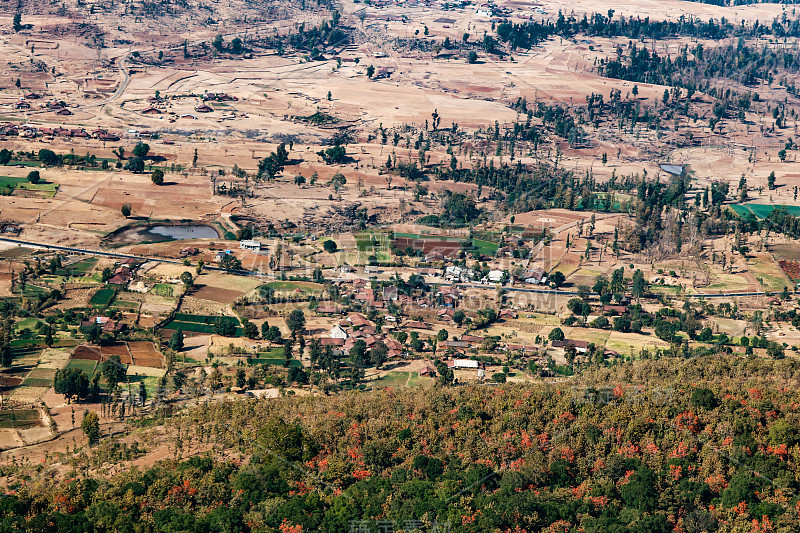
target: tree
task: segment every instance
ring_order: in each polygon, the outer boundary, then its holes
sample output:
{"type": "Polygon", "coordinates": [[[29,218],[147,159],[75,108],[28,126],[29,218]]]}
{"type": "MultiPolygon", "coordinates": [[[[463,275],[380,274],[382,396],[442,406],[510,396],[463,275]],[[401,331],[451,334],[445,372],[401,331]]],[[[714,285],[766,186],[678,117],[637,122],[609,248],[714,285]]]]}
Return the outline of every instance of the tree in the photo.
{"type": "Polygon", "coordinates": [[[170,339],[169,344],[170,348],[176,352],[180,352],[184,346],[184,336],[183,331],[179,329],[173,333],[170,339]]]}
{"type": "Polygon", "coordinates": [[[251,322],[248,320],[244,319],[243,324],[243,331],[245,336],[250,339],[254,339],[258,338],[258,328],[255,323],[251,322]]]}
{"type": "Polygon", "coordinates": [[[218,52],[222,52],[224,49],[224,43],[223,36],[219,34],[212,40],[212,45],[218,52]]]}
{"type": "Polygon", "coordinates": [[[263,339],[267,339],[269,333],[270,327],[269,323],[265,320],[261,325],[261,336],[263,339]]]}
{"type": "Polygon", "coordinates": [[[551,284],[556,288],[561,286],[565,283],[566,279],[565,275],[561,271],[556,271],[551,274],[550,279],[551,284]]]}
{"type": "Polygon", "coordinates": [[[11,160],[13,155],[13,151],[3,148],[0,152],[0,164],[4,166],[8,164],[11,160]]]}
{"type": "Polygon", "coordinates": [[[236,37],[231,41],[231,52],[235,54],[240,54],[244,51],[242,38],[236,37]]]}
{"type": "Polygon", "coordinates": [[[194,283],[194,279],[191,273],[187,271],[185,271],[180,275],[180,279],[183,284],[188,287],[192,287],[194,283]]]}
{"type": "Polygon", "coordinates": [[[768,177],[768,189],[770,190],[774,189],[775,185],[776,178],[775,173],[774,171],[771,171],[768,177]]]}
{"type": "Polygon", "coordinates": [[[132,157],[128,159],[123,168],[134,173],[143,173],[145,169],[144,159],[137,157],[132,157]]]}
{"type": "Polygon", "coordinates": [[[226,337],[234,337],[236,333],[236,326],[235,321],[229,317],[220,316],[215,319],[214,326],[214,333],[221,336],[226,337]]]}
{"type": "Polygon", "coordinates": [[[164,172],[160,169],[156,169],[152,172],[151,177],[151,181],[155,184],[159,186],[163,185],[164,181],[164,172]]]}
{"type": "Polygon", "coordinates": [[[41,149],[38,154],[38,158],[40,162],[47,166],[59,166],[61,163],[61,158],[57,155],[51,150],[47,149],[41,149]]]}
{"type": "Polygon", "coordinates": [[[375,71],[375,67],[373,65],[369,65],[366,69],[366,74],[370,79],[373,76],[375,71]]]}
{"type": "Polygon", "coordinates": [[[707,410],[711,410],[715,408],[717,404],[717,401],[713,392],[713,391],[707,388],[697,388],[692,392],[691,399],[691,403],[695,406],[707,410]]]}
{"type": "Polygon", "coordinates": [[[21,13],[17,12],[16,12],[13,17],[12,27],[15,33],[21,31],[22,27],[21,20],[21,13]]]}
{"type": "Polygon", "coordinates": [[[565,337],[563,331],[558,327],[557,327],[550,331],[548,335],[549,340],[552,341],[559,341],[564,340],[565,337]]]}
{"type": "Polygon", "coordinates": [[[125,378],[127,370],[125,366],[121,362],[119,355],[111,355],[101,366],[101,374],[105,377],[107,385],[112,390],[116,388],[118,383],[122,382],[125,378]]]}
{"type": "Polygon", "coordinates": [[[338,247],[335,241],[331,240],[327,240],[323,242],[323,247],[326,252],[331,253],[331,254],[336,252],[338,248],[338,247]]]}
{"type": "Polygon", "coordinates": [[[465,321],[466,317],[465,313],[461,310],[456,310],[454,313],[453,317],[453,321],[459,326],[461,326],[464,321],[465,321]]]}
{"type": "Polygon", "coordinates": [[[476,52],[474,51],[470,51],[467,56],[467,62],[470,64],[475,64],[477,61],[478,57],[476,52]]]}
{"type": "Polygon", "coordinates": [[[34,184],[39,183],[40,179],[40,174],[38,170],[34,170],[30,172],[29,172],[27,176],[27,179],[29,182],[34,184]]]}
{"type": "Polygon", "coordinates": [[[143,159],[147,157],[150,149],[149,145],[140,141],[133,147],[133,154],[135,157],[139,157],[143,159]]]}
{"type": "Polygon", "coordinates": [[[81,425],[82,430],[87,437],[90,445],[91,446],[97,443],[100,439],[101,433],[100,434],[99,416],[93,411],[87,411],[84,412],[84,416],[81,425]]]}
{"type": "Polygon", "coordinates": [[[638,301],[644,293],[646,286],[646,284],[643,273],[639,268],[634,273],[632,280],[631,293],[638,301]]]}
{"type": "Polygon", "coordinates": [[[80,369],[74,368],[67,368],[62,370],[57,371],[54,380],[54,388],[56,393],[63,394],[69,403],[74,398],[78,399],[87,397],[89,386],[89,380],[85,373],[80,369]]]}
{"type": "Polygon", "coordinates": [[[132,211],[131,204],[129,203],[124,203],[121,208],[121,214],[126,218],[130,216],[132,211]]]}
{"type": "Polygon", "coordinates": [[[306,321],[303,311],[299,309],[294,309],[289,315],[286,320],[286,325],[288,327],[294,336],[296,333],[304,328],[306,321]]]}
{"type": "Polygon", "coordinates": [[[224,255],[221,261],[221,265],[225,270],[229,272],[242,270],[242,264],[240,260],[234,255],[229,253],[224,255]]]}
{"type": "Polygon", "coordinates": [[[377,367],[380,368],[382,364],[388,360],[388,348],[384,342],[378,341],[372,348],[369,353],[370,362],[377,367]]]}
{"type": "Polygon", "coordinates": [[[437,334],[437,340],[443,342],[447,340],[449,336],[448,331],[442,327],[437,334]]]}

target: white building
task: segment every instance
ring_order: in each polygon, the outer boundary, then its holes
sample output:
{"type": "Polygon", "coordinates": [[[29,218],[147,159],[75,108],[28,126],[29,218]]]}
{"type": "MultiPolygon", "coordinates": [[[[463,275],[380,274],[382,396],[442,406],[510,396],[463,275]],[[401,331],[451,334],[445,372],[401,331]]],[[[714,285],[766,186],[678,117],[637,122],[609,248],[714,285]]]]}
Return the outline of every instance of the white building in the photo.
{"type": "Polygon", "coordinates": [[[454,359],[452,363],[452,368],[457,369],[478,369],[478,361],[473,360],[459,359],[454,359]]]}
{"type": "Polygon", "coordinates": [[[337,323],[330,331],[330,337],[340,339],[347,339],[348,335],[346,331],[339,325],[337,323]]]}
{"type": "Polygon", "coordinates": [[[240,243],[240,249],[248,250],[256,252],[260,252],[262,246],[259,241],[251,240],[241,240],[240,243]]]}
{"type": "Polygon", "coordinates": [[[496,283],[501,282],[504,276],[504,272],[501,270],[491,270],[488,274],[488,278],[490,282],[496,283]]]}

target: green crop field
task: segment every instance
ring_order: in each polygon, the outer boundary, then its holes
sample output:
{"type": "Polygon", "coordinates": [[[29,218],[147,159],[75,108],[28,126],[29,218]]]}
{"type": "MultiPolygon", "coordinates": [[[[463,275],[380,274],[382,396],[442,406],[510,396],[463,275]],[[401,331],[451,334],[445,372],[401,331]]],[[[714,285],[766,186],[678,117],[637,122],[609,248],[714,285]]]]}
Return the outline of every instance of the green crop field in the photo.
{"type": "Polygon", "coordinates": [[[97,262],[97,258],[88,258],[90,259],[85,259],[55,271],[55,274],[61,276],[68,276],[72,277],[77,276],[81,276],[85,274],[95,266],[97,262]]]}
{"type": "Polygon", "coordinates": [[[20,409],[18,410],[6,410],[0,411],[0,428],[10,428],[21,429],[34,427],[40,424],[40,418],[39,411],[35,409],[20,409]]]}
{"type": "Polygon", "coordinates": [[[77,359],[71,359],[68,364],[66,368],[76,368],[82,370],[87,376],[91,378],[95,371],[97,365],[96,361],[77,359]]]}
{"type": "Polygon", "coordinates": [[[472,244],[480,254],[490,256],[496,255],[499,245],[496,243],[491,242],[477,239],[473,239],[472,244]]]}
{"type": "Polygon", "coordinates": [[[90,300],[90,305],[100,307],[104,307],[109,305],[113,300],[116,294],[115,290],[111,288],[102,288],[95,293],[90,300]]]}
{"type": "Polygon", "coordinates": [[[197,315],[181,313],[176,313],[174,318],[164,326],[164,329],[175,330],[179,329],[185,332],[202,333],[211,334],[215,332],[214,324],[217,319],[221,319],[236,326],[235,336],[239,337],[243,335],[243,328],[240,326],[237,318],[228,316],[201,315],[197,315]]]}
{"type": "Polygon", "coordinates": [[[458,237],[438,236],[432,235],[426,235],[406,233],[396,232],[392,234],[392,239],[405,238],[410,239],[429,240],[445,242],[460,242],[462,239],[458,237]]]}
{"type": "Polygon", "coordinates": [[[766,219],[772,212],[772,211],[778,208],[784,209],[788,214],[795,216],[800,216],[800,206],[777,206],[769,204],[738,204],[736,205],[730,205],[731,209],[739,216],[745,216],[750,213],[751,213],[760,219],[766,219]]]}
{"type": "MultiPolygon", "coordinates": [[[[257,364],[266,364],[270,366],[284,367],[285,363],[285,359],[282,357],[277,357],[273,358],[254,358],[249,360],[250,364],[254,365],[257,364]]],[[[291,367],[302,367],[302,364],[299,360],[293,359],[289,362],[291,367]]]]}
{"type": "Polygon", "coordinates": [[[160,283],[153,286],[149,292],[152,294],[165,297],[172,297],[174,293],[174,287],[169,284],[160,283]]]}

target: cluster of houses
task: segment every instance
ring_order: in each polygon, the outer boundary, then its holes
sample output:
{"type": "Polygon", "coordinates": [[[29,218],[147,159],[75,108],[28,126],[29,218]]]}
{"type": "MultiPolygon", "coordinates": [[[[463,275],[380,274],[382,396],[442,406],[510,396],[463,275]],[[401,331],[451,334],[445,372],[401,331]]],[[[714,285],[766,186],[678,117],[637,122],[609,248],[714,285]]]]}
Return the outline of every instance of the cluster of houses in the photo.
{"type": "Polygon", "coordinates": [[[334,325],[328,338],[320,339],[323,347],[330,346],[336,355],[345,355],[352,349],[356,342],[360,340],[364,341],[368,349],[372,348],[377,342],[383,342],[388,349],[387,358],[399,358],[404,354],[403,345],[396,340],[382,333],[378,333],[376,326],[363,315],[356,313],[352,313],[345,319],[334,325]]]}
{"type": "Polygon", "coordinates": [[[119,265],[113,272],[112,277],[108,279],[106,283],[112,285],[127,286],[132,281],[135,271],[142,262],[133,258],[129,258],[120,263],[119,265]]]}
{"type": "Polygon", "coordinates": [[[21,124],[8,123],[0,126],[0,135],[7,136],[17,136],[25,138],[47,137],[52,138],[58,137],[67,138],[91,138],[103,141],[115,142],[120,140],[120,136],[105,129],[99,129],[89,132],[82,128],[67,128],[60,126],[53,128],[36,126],[31,124],[21,124]]]}

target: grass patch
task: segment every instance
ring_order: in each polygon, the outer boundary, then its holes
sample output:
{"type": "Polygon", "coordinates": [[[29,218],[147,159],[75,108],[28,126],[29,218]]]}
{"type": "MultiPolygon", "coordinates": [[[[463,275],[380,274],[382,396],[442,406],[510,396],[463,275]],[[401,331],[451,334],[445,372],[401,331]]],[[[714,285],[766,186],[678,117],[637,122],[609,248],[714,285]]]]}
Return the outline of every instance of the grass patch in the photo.
{"type": "Polygon", "coordinates": [[[109,305],[113,300],[117,292],[114,289],[106,287],[98,290],[91,298],[89,303],[93,306],[98,307],[105,307],[109,305]]]}
{"type": "Polygon", "coordinates": [[[476,239],[472,239],[472,245],[476,250],[479,254],[488,256],[492,257],[496,255],[499,245],[493,242],[476,239]]]}
{"type": "Polygon", "coordinates": [[[174,287],[170,284],[159,283],[154,286],[149,292],[156,295],[166,297],[172,297],[174,293],[174,287]]]}
{"type": "Polygon", "coordinates": [[[389,387],[398,388],[405,387],[409,379],[411,374],[416,374],[418,378],[418,373],[412,373],[400,371],[391,371],[375,382],[376,385],[383,387],[389,387]]]}
{"type": "Polygon", "coordinates": [[[11,428],[20,429],[31,428],[40,425],[40,418],[39,411],[35,409],[20,409],[18,410],[6,410],[0,411],[0,428],[11,428]]]}
{"type": "Polygon", "coordinates": [[[237,318],[228,316],[222,316],[196,315],[181,313],[176,313],[174,319],[165,325],[163,329],[176,330],[180,329],[185,332],[189,332],[211,334],[215,333],[215,323],[217,319],[230,323],[236,327],[235,333],[234,337],[239,337],[243,335],[243,328],[240,326],[237,318]]]}
{"type": "Polygon", "coordinates": [[[89,258],[77,262],[57,270],[54,272],[56,275],[70,277],[83,276],[97,265],[97,258],[89,258]]]}
{"type": "Polygon", "coordinates": [[[66,368],[76,368],[82,370],[90,379],[94,373],[97,366],[97,362],[95,361],[87,360],[71,359],[68,364],[66,368]]]}

